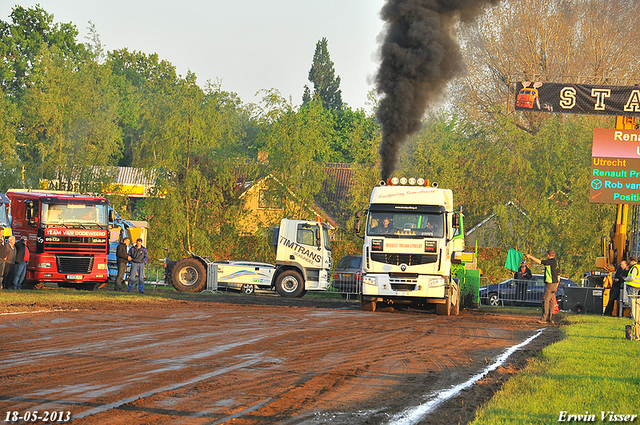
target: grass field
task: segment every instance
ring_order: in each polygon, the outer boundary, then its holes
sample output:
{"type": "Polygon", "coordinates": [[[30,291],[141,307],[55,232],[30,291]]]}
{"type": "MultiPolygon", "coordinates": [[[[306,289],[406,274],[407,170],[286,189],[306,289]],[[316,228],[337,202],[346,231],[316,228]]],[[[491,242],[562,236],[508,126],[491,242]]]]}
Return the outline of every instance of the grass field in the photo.
{"type": "Polygon", "coordinates": [[[530,360],[526,368],[506,383],[498,393],[478,412],[473,425],[496,424],[545,424],[561,422],[588,423],[615,422],[640,423],[640,341],[627,341],[624,336],[624,327],[632,321],[628,318],[621,318],[584,315],[563,314],[568,325],[563,327],[564,339],[544,349],[540,357],[530,360]]]}

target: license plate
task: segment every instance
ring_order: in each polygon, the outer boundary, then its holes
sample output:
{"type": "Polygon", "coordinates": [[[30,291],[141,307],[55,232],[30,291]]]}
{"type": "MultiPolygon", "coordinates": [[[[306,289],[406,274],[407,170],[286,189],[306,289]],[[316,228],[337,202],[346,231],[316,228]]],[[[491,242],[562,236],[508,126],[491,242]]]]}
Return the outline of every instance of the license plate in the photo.
{"type": "Polygon", "coordinates": [[[69,280],[81,280],[83,279],[83,275],[68,275],[65,277],[69,280]]]}
{"type": "Polygon", "coordinates": [[[351,273],[345,273],[341,276],[346,277],[351,277],[351,273]]]}

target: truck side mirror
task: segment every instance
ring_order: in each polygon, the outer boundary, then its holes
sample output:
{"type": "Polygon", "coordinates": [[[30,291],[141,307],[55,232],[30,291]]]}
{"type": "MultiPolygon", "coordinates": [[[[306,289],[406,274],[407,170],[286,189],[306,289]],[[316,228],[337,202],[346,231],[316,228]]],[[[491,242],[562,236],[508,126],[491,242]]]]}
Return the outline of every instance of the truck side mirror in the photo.
{"type": "Polygon", "coordinates": [[[321,236],[320,229],[317,227],[316,226],[315,233],[315,237],[317,248],[320,249],[321,247],[321,236]]]}
{"type": "Polygon", "coordinates": [[[25,202],[24,200],[25,206],[25,219],[31,227],[37,227],[37,224],[35,220],[35,208],[34,201],[32,200],[26,200],[25,202]]]}
{"type": "Polygon", "coordinates": [[[25,204],[25,219],[29,221],[33,220],[34,218],[34,208],[32,200],[28,200],[24,202],[25,204]]]}
{"type": "Polygon", "coordinates": [[[354,233],[358,234],[360,231],[360,224],[362,215],[361,211],[357,211],[355,215],[354,228],[353,226],[354,233]]]}
{"type": "Polygon", "coordinates": [[[452,218],[452,226],[454,229],[458,229],[460,226],[460,217],[459,213],[455,213],[452,218]]]}
{"type": "Polygon", "coordinates": [[[108,219],[110,223],[115,223],[115,211],[112,209],[110,209],[108,215],[108,219]]]}

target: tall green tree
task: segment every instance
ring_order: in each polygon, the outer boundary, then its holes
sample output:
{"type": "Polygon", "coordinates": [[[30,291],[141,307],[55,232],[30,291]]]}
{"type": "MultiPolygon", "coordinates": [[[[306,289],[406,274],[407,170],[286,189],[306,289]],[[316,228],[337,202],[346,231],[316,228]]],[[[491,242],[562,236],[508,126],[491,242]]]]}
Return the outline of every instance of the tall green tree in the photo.
{"type": "Polygon", "coordinates": [[[319,98],[324,107],[331,110],[340,110],[343,106],[342,97],[340,88],[340,77],[335,75],[334,63],[330,58],[327,39],[323,38],[317,42],[312,64],[308,77],[309,81],[312,82],[314,87],[313,92],[310,91],[309,87],[305,85],[303,97],[303,103],[306,104],[315,98],[319,98]]]}
{"type": "Polygon", "coordinates": [[[284,207],[283,216],[292,217],[300,216],[306,208],[313,205],[315,196],[320,192],[325,177],[322,165],[331,155],[330,143],[334,131],[332,114],[317,100],[313,100],[297,109],[289,103],[276,91],[269,91],[264,97],[259,118],[262,127],[261,138],[261,150],[268,152],[268,162],[267,173],[274,177],[270,189],[271,202],[284,207]],[[288,202],[292,200],[291,196],[295,196],[296,203],[292,204],[288,202]]]}
{"type": "Polygon", "coordinates": [[[25,8],[21,6],[15,6],[10,14],[11,22],[0,21],[0,64],[0,86],[5,93],[10,93],[17,98],[26,89],[27,81],[44,48],[51,48],[55,46],[62,56],[78,59],[83,58],[86,54],[84,45],[76,41],[78,31],[72,23],[55,23],[53,15],[48,13],[38,5],[32,8],[25,8]]]}
{"type": "Polygon", "coordinates": [[[163,246],[170,247],[182,254],[189,252],[201,252],[209,255],[231,258],[238,247],[239,233],[237,217],[242,215],[242,205],[239,196],[245,185],[237,183],[242,179],[253,179],[254,170],[250,167],[244,150],[242,125],[248,112],[240,103],[235,94],[222,91],[219,86],[208,86],[203,90],[195,84],[195,76],[190,74],[185,79],[180,79],[174,91],[154,95],[153,103],[148,104],[148,110],[143,113],[140,144],[134,147],[134,164],[163,171],[165,177],[160,183],[160,191],[166,194],[166,198],[153,200],[147,207],[148,219],[163,223],[173,231],[169,234],[163,231],[164,226],[149,234],[163,246]]]}
{"type": "Polygon", "coordinates": [[[38,180],[42,178],[52,181],[55,189],[90,191],[97,191],[100,185],[96,186],[95,166],[114,165],[121,155],[120,132],[116,123],[118,100],[110,82],[111,71],[91,60],[78,62],[60,53],[56,46],[50,48],[43,46],[33,66],[23,97],[21,129],[16,138],[20,144],[18,151],[31,179],[32,187],[38,187],[38,180]]]}

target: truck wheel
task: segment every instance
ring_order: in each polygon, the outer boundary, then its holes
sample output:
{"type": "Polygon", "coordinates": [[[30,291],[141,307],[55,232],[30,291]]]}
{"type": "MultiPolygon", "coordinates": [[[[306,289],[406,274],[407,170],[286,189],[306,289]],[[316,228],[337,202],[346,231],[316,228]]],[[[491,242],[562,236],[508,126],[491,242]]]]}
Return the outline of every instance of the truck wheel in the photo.
{"type": "Polygon", "coordinates": [[[362,311],[366,311],[375,312],[377,304],[376,301],[373,301],[365,298],[361,296],[360,300],[361,308],[362,311]]]}
{"type": "Polygon", "coordinates": [[[254,285],[250,284],[243,284],[241,290],[244,294],[249,295],[253,294],[255,292],[255,288],[254,285]]]}
{"type": "Polygon", "coordinates": [[[446,299],[446,303],[442,304],[436,304],[436,314],[438,315],[449,316],[451,313],[451,299],[450,297],[446,299]]]}
{"type": "Polygon", "coordinates": [[[454,280],[456,281],[456,287],[453,292],[453,300],[451,308],[451,315],[459,315],[461,299],[461,290],[460,285],[458,280],[454,280]]]}
{"type": "Polygon", "coordinates": [[[459,285],[453,283],[449,285],[448,292],[448,296],[445,304],[436,304],[436,311],[437,315],[443,315],[447,316],[452,315],[457,315],[459,311],[460,293],[459,285]],[[457,304],[454,305],[454,301],[457,299],[457,304]]]}
{"type": "Polygon", "coordinates": [[[201,292],[206,286],[206,271],[204,265],[198,260],[194,258],[187,258],[177,262],[173,269],[171,276],[171,282],[175,289],[181,292],[201,292]]]}
{"type": "Polygon", "coordinates": [[[294,270],[287,270],[279,275],[276,282],[276,290],[282,297],[294,297],[298,298],[303,296],[306,292],[304,288],[304,282],[300,274],[294,270]]]}

